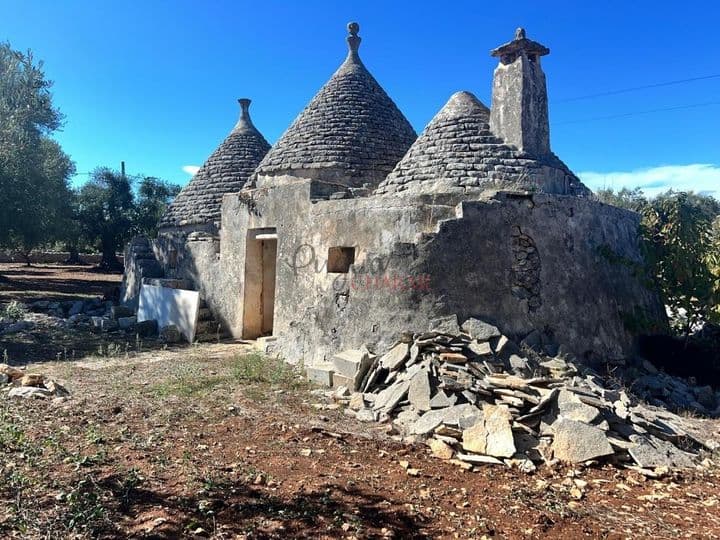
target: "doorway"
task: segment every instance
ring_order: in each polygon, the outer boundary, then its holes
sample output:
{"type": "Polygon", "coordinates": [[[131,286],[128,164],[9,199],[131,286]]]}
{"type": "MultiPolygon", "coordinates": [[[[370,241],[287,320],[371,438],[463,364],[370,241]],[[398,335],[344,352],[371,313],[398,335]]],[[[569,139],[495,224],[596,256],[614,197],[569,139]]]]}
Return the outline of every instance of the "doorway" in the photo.
{"type": "Polygon", "coordinates": [[[275,228],[265,228],[249,230],[246,245],[244,292],[243,327],[243,338],[250,339],[272,335],[273,331],[275,296],[277,248],[277,233],[275,228]]]}

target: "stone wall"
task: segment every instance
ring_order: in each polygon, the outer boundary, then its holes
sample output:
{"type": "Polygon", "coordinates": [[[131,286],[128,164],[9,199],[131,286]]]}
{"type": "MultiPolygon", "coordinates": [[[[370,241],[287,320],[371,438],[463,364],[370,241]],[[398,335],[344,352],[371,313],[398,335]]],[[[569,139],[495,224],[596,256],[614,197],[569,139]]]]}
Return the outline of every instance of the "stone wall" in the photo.
{"type": "Polygon", "coordinates": [[[474,316],[496,324],[505,333],[520,339],[536,328],[555,338],[569,351],[586,358],[620,359],[632,352],[634,335],[665,326],[663,307],[643,275],[637,235],[638,218],[635,214],[585,199],[539,194],[496,194],[465,202],[445,197],[441,203],[425,197],[372,197],[310,203],[311,180],[224,198],[220,269],[215,287],[219,314],[236,336],[243,337],[243,277],[248,230],[265,229],[278,233],[278,255],[274,334],[280,337],[279,350],[289,360],[319,361],[340,349],[365,345],[372,348],[388,346],[405,331],[425,329],[433,318],[455,314],[461,319],[474,316]],[[330,247],[354,247],[355,261],[347,273],[329,273],[325,265],[330,247]]]}

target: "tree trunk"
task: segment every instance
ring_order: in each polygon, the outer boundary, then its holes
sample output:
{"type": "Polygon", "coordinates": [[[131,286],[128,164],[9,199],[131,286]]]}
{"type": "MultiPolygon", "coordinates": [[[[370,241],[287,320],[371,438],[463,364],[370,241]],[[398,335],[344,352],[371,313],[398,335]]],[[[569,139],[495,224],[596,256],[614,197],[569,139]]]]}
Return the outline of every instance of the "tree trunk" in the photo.
{"type": "Polygon", "coordinates": [[[32,266],[30,256],[32,249],[28,250],[22,250],[20,253],[23,258],[25,262],[25,266],[27,267],[31,267],[32,266]]]}
{"type": "Polygon", "coordinates": [[[114,271],[123,270],[123,267],[116,255],[115,243],[111,240],[103,238],[102,243],[102,259],[98,268],[109,271],[114,271]]]}
{"type": "Polygon", "coordinates": [[[69,251],[69,257],[65,260],[64,264],[73,265],[83,265],[87,263],[80,258],[78,250],[76,245],[70,245],[65,248],[69,251]]]}

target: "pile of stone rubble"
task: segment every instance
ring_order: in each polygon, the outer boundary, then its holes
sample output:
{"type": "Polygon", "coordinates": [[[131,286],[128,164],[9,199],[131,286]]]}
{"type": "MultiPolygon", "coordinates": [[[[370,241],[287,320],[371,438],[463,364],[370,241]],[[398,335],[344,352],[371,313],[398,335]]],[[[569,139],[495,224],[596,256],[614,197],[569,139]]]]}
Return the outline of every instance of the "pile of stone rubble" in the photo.
{"type": "Polygon", "coordinates": [[[617,384],[602,379],[597,373],[560,356],[550,357],[519,347],[492,326],[472,318],[459,327],[455,317],[434,326],[434,331],[407,335],[384,355],[373,355],[365,349],[345,351],[334,356],[330,364],[306,368],[309,378],[336,388],[334,397],[348,405],[347,413],[363,421],[388,421],[405,438],[426,441],[436,456],[465,464],[507,464],[530,472],[540,463],[567,462],[571,463],[606,462],[640,468],[649,474],[661,469],[694,467],[702,461],[706,452],[717,450],[719,443],[687,420],[663,408],[643,404],[617,384]]]}
{"type": "Polygon", "coordinates": [[[69,393],[66,388],[54,380],[42,374],[36,373],[26,373],[26,372],[5,364],[0,364],[0,390],[4,393],[7,389],[7,398],[35,398],[39,399],[54,398],[59,400],[63,400],[69,397],[69,393]]]}

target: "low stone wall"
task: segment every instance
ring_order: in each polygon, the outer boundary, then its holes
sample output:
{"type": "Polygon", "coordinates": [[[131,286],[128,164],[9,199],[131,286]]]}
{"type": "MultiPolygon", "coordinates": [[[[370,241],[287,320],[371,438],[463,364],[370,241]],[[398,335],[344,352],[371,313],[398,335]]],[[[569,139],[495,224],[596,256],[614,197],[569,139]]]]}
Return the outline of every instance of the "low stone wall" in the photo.
{"type": "MultiPolygon", "coordinates": [[[[64,263],[69,257],[69,252],[33,252],[30,256],[31,264],[43,264],[64,263]]],[[[4,251],[0,251],[0,263],[26,263],[25,259],[16,252],[4,251]]],[[[101,254],[91,253],[83,253],[79,255],[83,261],[89,264],[99,264],[102,258],[101,254]]],[[[118,255],[119,258],[122,262],[122,255],[118,255]]]]}

